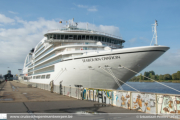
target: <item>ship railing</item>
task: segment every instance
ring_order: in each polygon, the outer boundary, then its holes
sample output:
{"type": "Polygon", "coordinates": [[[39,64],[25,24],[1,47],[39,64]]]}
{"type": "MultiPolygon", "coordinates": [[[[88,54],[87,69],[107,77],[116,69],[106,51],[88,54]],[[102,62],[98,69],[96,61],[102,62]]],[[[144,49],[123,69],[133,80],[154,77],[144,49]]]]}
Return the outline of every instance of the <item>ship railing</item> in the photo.
{"type": "Polygon", "coordinates": [[[63,31],[68,32],[80,32],[89,33],[93,33],[101,35],[105,35],[106,36],[115,38],[120,39],[122,39],[122,37],[117,36],[103,32],[96,31],[90,30],[80,29],[76,30],[75,28],[75,30],[61,29],[54,29],[52,30],[47,31],[49,32],[53,32],[60,31],[65,32],[63,31]]]}
{"type": "Polygon", "coordinates": [[[36,49],[39,49],[35,51],[35,54],[39,52],[44,46],[43,45],[39,48],[36,49]]]}
{"type": "MultiPolygon", "coordinates": [[[[39,54],[35,55],[35,58],[41,54],[41,56],[47,53],[49,53],[50,51],[53,50],[54,48],[52,48],[45,52],[44,52],[46,49],[40,52],[39,54]],[[41,54],[42,52],[43,54],[41,54]],[[44,52],[44,53],[43,52],[44,52]]],[[[41,57],[41,58],[43,58],[41,57]]]]}
{"type": "Polygon", "coordinates": [[[53,61],[49,63],[43,65],[35,68],[35,69],[30,70],[29,72],[34,71],[40,69],[44,67],[48,67],[48,66],[52,65],[61,61],[61,59],[60,59],[53,61]]]}
{"type": "Polygon", "coordinates": [[[39,63],[44,61],[56,55],[54,54],[53,54],[48,57],[44,59],[40,60],[34,64],[37,65],[39,63]]]}

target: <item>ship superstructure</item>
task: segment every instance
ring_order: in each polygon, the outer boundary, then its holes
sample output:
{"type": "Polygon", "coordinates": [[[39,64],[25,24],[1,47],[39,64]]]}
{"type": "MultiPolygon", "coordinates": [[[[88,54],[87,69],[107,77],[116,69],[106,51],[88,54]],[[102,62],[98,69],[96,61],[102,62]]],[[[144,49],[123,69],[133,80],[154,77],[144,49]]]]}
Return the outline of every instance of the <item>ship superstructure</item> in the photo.
{"type": "Polygon", "coordinates": [[[85,29],[81,29],[77,27],[77,23],[73,23],[73,19],[66,28],[63,29],[51,30],[44,34],[44,37],[37,45],[27,56],[25,60],[23,71],[24,75],[27,76],[29,81],[39,83],[45,83],[49,84],[50,80],[54,80],[54,83],[59,85],[61,81],[64,86],[73,86],[80,85],[84,87],[95,88],[101,88],[116,89],[123,84],[128,80],[136,74],[120,66],[122,65],[139,72],[151,63],[166,51],[170,47],[160,46],[156,45],[156,46],[139,47],[129,48],[123,48],[123,44],[125,41],[120,37],[114,36],[106,33],[85,29]],[[108,70],[110,68],[112,73],[115,77],[107,74],[104,70],[108,70]],[[114,79],[117,78],[120,80],[118,86],[117,80],[114,79]]]}

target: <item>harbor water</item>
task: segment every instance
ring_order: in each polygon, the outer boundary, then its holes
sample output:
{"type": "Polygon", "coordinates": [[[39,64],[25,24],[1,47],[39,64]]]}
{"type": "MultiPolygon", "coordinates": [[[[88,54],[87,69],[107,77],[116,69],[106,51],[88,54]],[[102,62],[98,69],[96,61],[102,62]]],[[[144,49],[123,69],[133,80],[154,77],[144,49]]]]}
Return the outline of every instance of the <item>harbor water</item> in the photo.
{"type": "MultiPolygon", "coordinates": [[[[180,92],[177,92],[180,91],[180,83],[168,83],[162,82],[163,84],[173,88],[177,90],[179,91],[177,91],[176,91],[167,87],[164,86],[158,83],[154,82],[127,82],[127,84],[140,91],[140,92],[144,92],[159,93],[176,94],[180,94],[180,92]]],[[[122,85],[123,90],[130,91],[135,91],[135,90],[124,84],[125,85],[122,85]]],[[[118,91],[120,89],[119,87],[118,91]]]]}

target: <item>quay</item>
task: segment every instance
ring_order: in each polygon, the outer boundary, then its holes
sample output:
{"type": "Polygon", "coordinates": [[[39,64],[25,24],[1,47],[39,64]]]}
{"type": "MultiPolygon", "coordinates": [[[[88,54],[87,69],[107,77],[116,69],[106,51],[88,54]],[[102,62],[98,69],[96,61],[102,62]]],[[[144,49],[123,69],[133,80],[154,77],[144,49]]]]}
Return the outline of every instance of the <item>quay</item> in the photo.
{"type": "Polygon", "coordinates": [[[107,105],[100,103],[83,100],[81,100],[74,98],[62,95],[60,95],[56,93],[51,93],[48,91],[36,88],[28,88],[26,84],[23,84],[18,82],[10,81],[6,82],[8,83],[5,82],[0,85],[0,87],[3,87],[0,92],[0,107],[1,105],[0,113],[25,113],[27,112],[27,108],[33,112],[38,113],[54,113],[59,113],[70,112],[76,109],[76,112],[79,108],[79,110],[83,109],[87,111],[93,111],[93,108],[96,109],[94,112],[107,113],[141,113],[139,112],[134,110],[130,110],[117,107],[112,107],[111,105],[107,105]]]}
{"type": "MultiPolygon", "coordinates": [[[[122,105],[126,104],[122,102],[120,104],[116,101],[117,106],[113,105],[113,100],[110,96],[109,100],[105,98],[103,93],[100,89],[99,91],[102,95],[97,97],[92,99],[92,94],[91,93],[92,89],[83,89],[83,93],[77,92],[78,87],[76,90],[76,95],[73,96],[77,96],[78,97],[69,97],[74,95],[67,90],[73,91],[73,88],[68,89],[63,86],[62,88],[63,92],[63,95],[61,95],[56,91],[59,87],[58,88],[54,87],[54,93],[51,93],[48,89],[47,85],[30,84],[25,82],[15,81],[8,81],[0,84],[0,113],[29,113],[27,112],[36,113],[89,113],[119,113],[117,114],[121,116],[121,118],[133,120],[136,119],[140,119],[135,116],[139,115],[146,115],[146,116],[151,114],[153,113],[146,114],[141,111],[137,109],[133,109],[125,108],[122,105]],[[97,100],[98,97],[102,97],[102,100],[97,100]],[[83,94],[82,98],[80,95],[82,95],[83,94]],[[118,107],[121,106],[123,107],[118,107]]],[[[107,97],[111,95],[112,97],[113,95],[110,90],[108,94],[108,92],[106,92],[107,97]]],[[[125,98],[121,98],[122,101],[125,101],[125,98]]],[[[130,96],[126,96],[126,98],[131,98],[130,96]]],[[[146,109],[150,110],[151,109],[146,107],[146,109]]],[[[131,105],[127,107],[134,107],[131,105]]],[[[169,120],[172,118],[166,118],[169,120]]],[[[116,95],[118,94],[117,92],[116,95]]]]}

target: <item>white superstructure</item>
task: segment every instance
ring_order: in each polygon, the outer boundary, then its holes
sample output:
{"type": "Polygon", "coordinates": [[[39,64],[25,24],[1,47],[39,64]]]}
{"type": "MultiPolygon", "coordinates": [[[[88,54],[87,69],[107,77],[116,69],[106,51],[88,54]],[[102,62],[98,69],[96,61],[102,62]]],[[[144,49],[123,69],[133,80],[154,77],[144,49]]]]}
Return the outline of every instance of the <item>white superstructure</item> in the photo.
{"type": "Polygon", "coordinates": [[[63,29],[53,30],[47,32],[44,37],[32,51],[26,57],[23,70],[23,74],[27,77],[30,82],[50,84],[48,83],[52,80],[54,80],[54,83],[59,85],[61,81],[63,86],[71,86],[80,85],[84,87],[93,88],[99,88],[116,89],[125,82],[136,74],[122,67],[122,65],[126,67],[137,72],[141,71],[156,59],[169,49],[169,47],[156,45],[154,46],[139,47],[129,48],[123,48],[123,44],[125,41],[120,37],[115,36],[101,32],[84,29],[77,28],[77,23],[73,23],[73,19],[70,24],[63,29]],[[106,73],[111,71],[112,75],[106,73]],[[117,84],[117,77],[119,81],[117,84]]]}

